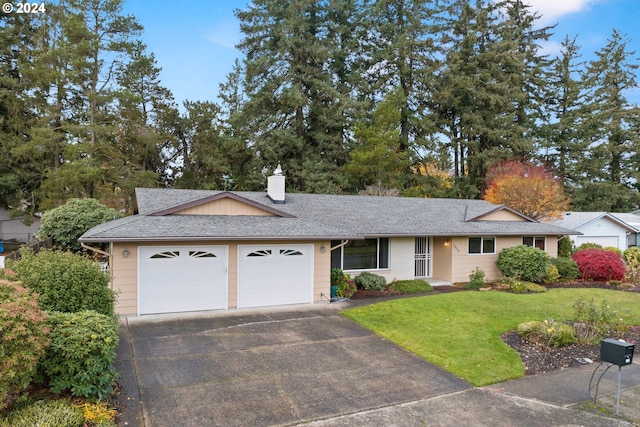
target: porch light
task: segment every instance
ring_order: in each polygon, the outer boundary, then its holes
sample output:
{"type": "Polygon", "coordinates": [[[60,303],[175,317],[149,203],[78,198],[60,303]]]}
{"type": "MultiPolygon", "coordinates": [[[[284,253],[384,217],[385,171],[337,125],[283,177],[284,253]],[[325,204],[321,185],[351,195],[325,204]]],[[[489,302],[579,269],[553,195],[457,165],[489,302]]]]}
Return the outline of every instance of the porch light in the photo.
{"type": "Polygon", "coordinates": [[[122,253],[122,254],[124,258],[128,258],[129,254],[129,251],[126,249],[124,249],[122,253]]]}
{"type": "Polygon", "coordinates": [[[446,239],[444,242],[444,246],[447,247],[449,247],[451,243],[449,239],[446,239]]]}

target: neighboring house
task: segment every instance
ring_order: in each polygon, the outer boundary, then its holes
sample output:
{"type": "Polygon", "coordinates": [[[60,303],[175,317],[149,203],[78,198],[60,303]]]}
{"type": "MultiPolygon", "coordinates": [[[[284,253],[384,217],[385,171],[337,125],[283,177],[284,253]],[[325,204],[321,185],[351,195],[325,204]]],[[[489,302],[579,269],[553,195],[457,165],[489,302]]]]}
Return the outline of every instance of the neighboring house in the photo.
{"type": "Polygon", "coordinates": [[[640,233],[640,217],[634,214],[622,213],[594,212],[565,212],[560,218],[551,221],[549,223],[583,233],[580,235],[573,235],[569,236],[576,247],[584,243],[595,243],[605,247],[616,247],[623,251],[630,246],[635,246],[638,233],[640,233]]]}
{"type": "Polygon", "coordinates": [[[8,210],[0,208],[0,240],[7,241],[14,241],[18,243],[28,243],[35,240],[35,235],[40,227],[40,218],[34,218],[32,224],[27,226],[23,222],[23,217],[11,217],[8,210]]]}
{"type": "Polygon", "coordinates": [[[235,192],[136,188],[137,214],[97,226],[86,232],[79,240],[86,245],[101,242],[110,242],[112,285],[119,294],[117,310],[121,314],[142,314],[238,308],[326,301],[330,293],[330,267],[339,267],[352,274],[368,271],[384,276],[387,280],[420,278],[439,283],[466,282],[475,267],[483,268],[489,280],[499,278],[496,263],[499,252],[504,248],[522,244],[536,245],[556,257],[558,236],[575,233],[570,230],[536,221],[503,205],[494,205],[481,200],[469,200],[303,194],[285,194],[284,175],[269,176],[267,192],[235,192]]]}

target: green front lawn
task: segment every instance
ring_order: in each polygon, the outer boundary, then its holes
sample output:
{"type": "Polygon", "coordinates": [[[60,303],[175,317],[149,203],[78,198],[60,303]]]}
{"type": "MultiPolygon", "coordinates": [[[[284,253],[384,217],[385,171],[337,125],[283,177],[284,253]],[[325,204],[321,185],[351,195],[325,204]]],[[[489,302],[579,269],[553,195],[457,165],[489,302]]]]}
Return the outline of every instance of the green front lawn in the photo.
{"type": "Polygon", "coordinates": [[[633,324],[640,324],[640,294],[598,289],[552,289],[545,293],[533,294],[514,294],[502,292],[459,292],[413,298],[399,299],[347,310],[342,313],[350,319],[476,386],[482,386],[524,376],[524,367],[517,352],[502,342],[501,335],[516,328],[518,324],[526,321],[550,319],[563,320],[572,318],[574,302],[581,297],[586,301],[594,300],[598,307],[604,299],[612,307],[618,307],[626,321],[633,324]]]}

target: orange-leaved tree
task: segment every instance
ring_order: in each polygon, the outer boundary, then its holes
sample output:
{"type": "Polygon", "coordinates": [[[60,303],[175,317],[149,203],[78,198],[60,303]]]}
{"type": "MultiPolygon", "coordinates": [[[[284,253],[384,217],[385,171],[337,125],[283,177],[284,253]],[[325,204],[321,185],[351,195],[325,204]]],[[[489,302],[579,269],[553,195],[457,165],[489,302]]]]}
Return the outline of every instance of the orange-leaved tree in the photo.
{"type": "Polygon", "coordinates": [[[563,190],[561,177],[557,176],[543,165],[538,163],[527,161],[508,160],[500,162],[489,168],[487,175],[487,188],[483,198],[488,202],[505,205],[522,212],[528,216],[537,220],[556,218],[568,209],[570,202],[563,190]]]}

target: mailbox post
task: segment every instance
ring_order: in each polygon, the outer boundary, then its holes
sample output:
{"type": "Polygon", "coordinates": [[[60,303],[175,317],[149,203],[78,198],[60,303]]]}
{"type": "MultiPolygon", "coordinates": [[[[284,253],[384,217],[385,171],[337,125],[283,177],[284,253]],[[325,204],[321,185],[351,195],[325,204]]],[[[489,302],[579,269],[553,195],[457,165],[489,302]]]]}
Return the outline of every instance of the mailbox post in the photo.
{"type": "Polygon", "coordinates": [[[601,361],[610,363],[619,366],[616,412],[616,415],[619,415],[620,390],[621,386],[621,367],[632,364],[635,346],[622,340],[618,340],[610,338],[606,338],[601,341],[600,357],[601,361]]]}

